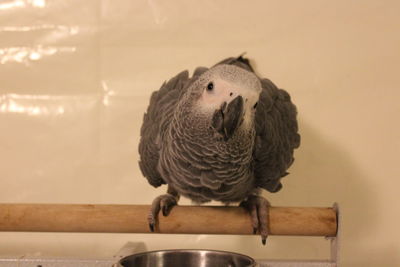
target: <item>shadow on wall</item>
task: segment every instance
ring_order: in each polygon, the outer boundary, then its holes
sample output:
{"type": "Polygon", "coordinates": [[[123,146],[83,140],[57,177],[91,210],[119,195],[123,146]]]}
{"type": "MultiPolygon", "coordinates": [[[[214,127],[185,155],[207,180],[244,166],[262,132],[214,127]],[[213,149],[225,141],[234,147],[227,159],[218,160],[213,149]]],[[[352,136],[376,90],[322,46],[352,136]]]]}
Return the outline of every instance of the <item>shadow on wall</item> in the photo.
{"type": "Polygon", "coordinates": [[[301,206],[330,206],[334,201],[339,203],[342,217],[341,230],[342,237],[340,247],[345,248],[346,254],[340,254],[341,262],[346,266],[392,266],[400,262],[397,254],[389,248],[378,248],[374,251],[366,251],[365,241],[373,236],[378,214],[378,207],[374,198],[376,194],[366,178],[369,174],[360,169],[351,158],[346,147],[342,147],[327,137],[321,136],[316,129],[300,119],[299,123],[302,140],[301,148],[295,154],[296,159],[289,176],[283,180],[284,186],[280,193],[272,197],[277,200],[272,203],[279,202],[280,197],[284,200],[286,205],[301,206]]]}

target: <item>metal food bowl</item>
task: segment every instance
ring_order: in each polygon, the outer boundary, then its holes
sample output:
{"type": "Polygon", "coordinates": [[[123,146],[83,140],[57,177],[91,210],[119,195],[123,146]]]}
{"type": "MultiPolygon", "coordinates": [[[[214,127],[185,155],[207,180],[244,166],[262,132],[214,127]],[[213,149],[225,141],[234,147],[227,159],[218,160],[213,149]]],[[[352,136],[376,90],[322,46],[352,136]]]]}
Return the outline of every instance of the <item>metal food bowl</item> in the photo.
{"type": "Polygon", "coordinates": [[[123,258],[119,262],[120,266],[127,267],[178,267],[182,266],[187,267],[251,267],[256,266],[256,262],[250,257],[240,254],[222,251],[206,250],[184,250],[169,250],[153,251],[131,255],[123,258]]]}

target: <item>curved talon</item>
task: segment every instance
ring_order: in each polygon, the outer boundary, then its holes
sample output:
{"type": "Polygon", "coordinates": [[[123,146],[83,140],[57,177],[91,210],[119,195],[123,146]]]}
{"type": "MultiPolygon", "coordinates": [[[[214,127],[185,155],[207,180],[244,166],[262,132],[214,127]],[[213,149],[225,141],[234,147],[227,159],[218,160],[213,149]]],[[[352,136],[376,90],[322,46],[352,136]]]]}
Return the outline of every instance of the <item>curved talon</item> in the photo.
{"type": "Polygon", "coordinates": [[[154,232],[154,223],[149,223],[149,227],[151,232],[154,232]]]}
{"type": "Polygon", "coordinates": [[[162,211],[162,213],[164,217],[168,215],[168,213],[167,206],[163,206],[162,211]]]}
{"type": "Polygon", "coordinates": [[[162,195],[161,195],[154,199],[152,203],[151,209],[148,215],[148,219],[149,227],[151,232],[154,232],[157,226],[158,220],[158,215],[161,209],[163,216],[168,216],[170,212],[175,205],[177,205],[177,200],[175,196],[169,193],[166,194],[162,195]]]}
{"type": "Polygon", "coordinates": [[[163,216],[168,216],[174,206],[177,205],[177,202],[175,197],[171,195],[167,194],[167,195],[172,196],[167,198],[162,198],[160,202],[160,204],[162,208],[162,212],[163,216]]]}
{"type": "Polygon", "coordinates": [[[248,197],[245,201],[241,202],[240,206],[244,207],[250,213],[253,229],[253,235],[258,232],[261,236],[263,246],[266,244],[266,240],[268,236],[269,232],[269,226],[268,228],[269,220],[269,211],[270,203],[264,198],[260,196],[253,195],[248,197]]]}

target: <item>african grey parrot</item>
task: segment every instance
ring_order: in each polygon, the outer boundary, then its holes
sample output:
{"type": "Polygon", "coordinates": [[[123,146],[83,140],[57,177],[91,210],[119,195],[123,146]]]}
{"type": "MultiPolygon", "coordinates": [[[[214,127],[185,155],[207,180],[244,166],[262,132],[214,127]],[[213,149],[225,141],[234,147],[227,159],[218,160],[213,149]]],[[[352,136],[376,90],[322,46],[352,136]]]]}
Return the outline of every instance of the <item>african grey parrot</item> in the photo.
{"type": "Polygon", "coordinates": [[[154,199],[148,218],[150,229],[154,231],[159,211],[166,217],[182,195],[197,203],[204,203],[213,200],[225,203],[238,202],[250,212],[254,232],[260,232],[264,245],[268,234],[268,212],[269,202],[259,195],[262,188],[274,193],[281,189],[281,178],[287,175],[286,171],[293,162],[293,150],[301,145],[296,118],[297,112],[287,92],[276,87],[270,80],[258,78],[248,60],[241,56],[237,58],[228,58],[208,69],[204,67],[197,68],[191,78],[186,70],[164,83],[158,91],[153,92],[148,109],[144,116],[139,147],[140,160],[139,165],[142,172],[152,186],[157,187],[168,183],[168,192],[154,199]]]}

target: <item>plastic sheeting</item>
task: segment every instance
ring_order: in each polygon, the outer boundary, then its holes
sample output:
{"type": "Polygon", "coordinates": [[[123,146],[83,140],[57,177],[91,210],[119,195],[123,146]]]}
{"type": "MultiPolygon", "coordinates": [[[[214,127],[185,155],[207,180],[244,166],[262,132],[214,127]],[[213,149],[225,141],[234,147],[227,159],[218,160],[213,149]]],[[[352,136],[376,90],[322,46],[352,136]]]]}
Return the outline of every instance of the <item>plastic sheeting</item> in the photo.
{"type": "MultiPolygon", "coordinates": [[[[351,224],[344,224],[344,240],[349,236],[353,244],[381,244],[382,249],[387,247],[385,239],[375,237],[367,242],[359,237],[375,231],[364,216],[353,217],[354,212],[368,214],[361,210],[369,204],[368,212],[376,211],[368,193],[371,189],[363,180],[375,181],[382,180],[368,174],[382,175],[382,167],[397,156],[388,157],[380,163],[376,163],[376,156],[381,150],[372,140],[383,133],[367,130],[373,119],[379,126],[384,122],[379,119],[394,113],[395,97],[381,96],[374,86],[393,88],[397,80],[388,74],[389,65],[394,70],[400,44],[397,32],[398,9],[383,5],[380,1],[366,1],[361,4],[351,1],[240,1],[84,0],[1,0],[0,8],[0,202],[53,203],[114,203],[149,204],[154,197],[164,192],[165,188],[153,189],[139,172],[137,148],[142,117],[152,91],[158,89],[162,82],[184,69],[192,71],[197,65],[209,66],[226,57],[247,52],[258,72],[289,91],[299,109],[303,144],[290,175],[283,180],[284,188],[279,194],[267,196],[276,205],[299,206],[330,206],[335,200],[342,204],[344,217],[350,216],[351,224]],[[364,143],[369,143],[370,154],[364,150],[364,143]],[[367,114],[369,121],[359,120],[367,114]],[[374,164],[368,163],[369,158],[374,159],[374,164]]],[[[78,234],[0,233],[0,253],[4,254],[109,255],[128,241],[144,241],[149,249],[182,248],[222,249],[244,253],[256,258],[323,258],[329,256],[328,241],[312,238],[292,238],[270,237],[267,246],[263,247],[258,237],[224,236],[204,236],[78,234]]],[[[348,245],[343,251],[350,258],[357,253],[365,258],[364,247],[348,245]]],[[[386,131],[384,140],[394,140],[394,131],[386,131]]],[[[379,229],[390,229],[383,222],[379,229]]],[[[181,203],[188,204],[183,198],[181,203]]]]}
{"type": "MultiPolygon", "coordinates": [[[[225,57],[238,55],[251,50],[264,50],[268,33],[263,26],[273,22],[272,18],[265,17],[264,11],[257,8],[261,2],[249,7],[246,3],[235,3],[234,9],[228,10],[233,3],[208,1],[200,3],[192,1],[132,1],[90,0],[84,1],[6,0],[0,2],[0,116],[1,186],[0,202],[51,203],[116,203],[149,204],[155,196],[164,192],[165,188],[153,189],[142,176],[139,170],[137,149],[142,116],[147,106],[151,92],[159,88],[163,81],[185,68],[192,70],[199,65],[209,66],[225,57]],[[245,8],[251,12],[241,12],[245,8]]],[[[30,254],[73,255],[77,256],[100,255],[108,256],[129,240],[145,242],[149,249],[180,248],[211,248],[242,252],[259,257],[265,252],[258,237],[209,236],[114,235],[90,234],[23,234],[1,233],[0,252],[7,254],[30,254]]],[[[180,203],[190,204],[186,199],[180,203]]]]}

